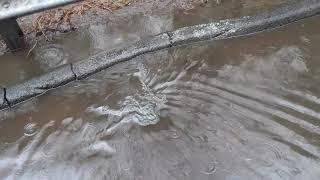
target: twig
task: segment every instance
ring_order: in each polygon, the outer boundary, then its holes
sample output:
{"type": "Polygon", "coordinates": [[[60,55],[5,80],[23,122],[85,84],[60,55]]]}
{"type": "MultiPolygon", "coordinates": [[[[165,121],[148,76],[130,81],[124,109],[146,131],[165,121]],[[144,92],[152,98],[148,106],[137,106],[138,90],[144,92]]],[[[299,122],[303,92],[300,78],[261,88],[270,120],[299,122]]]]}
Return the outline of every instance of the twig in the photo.
{"type": "Polygon", "coordinates": [[[31,52],[33,51],[36,46],[38,42],[38,40],[36,40],[35,44],[33,46],[29,51],[26,57],[28,58],[31,52]]]}

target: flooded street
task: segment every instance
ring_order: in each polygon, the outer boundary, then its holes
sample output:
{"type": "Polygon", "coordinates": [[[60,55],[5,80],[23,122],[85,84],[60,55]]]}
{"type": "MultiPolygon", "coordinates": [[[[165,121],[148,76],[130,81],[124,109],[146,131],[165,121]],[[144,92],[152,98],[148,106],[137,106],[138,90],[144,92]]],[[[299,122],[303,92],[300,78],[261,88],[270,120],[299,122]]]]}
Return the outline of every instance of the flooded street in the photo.
{"type": "MultiPolygon", "coordinates": [[[[253,35],[218,41],[210,41],[172,48],[140,56],[128,62],[116,65],[84,80],[75,82],[5,111],[0,111],[0,179],[122,179],[145,179],[210,180],[214,179],[241,180],[257,179],[268,180],[306,179],[311,180],[318,180],[320,176],[320,61],[320,32],[320,17],[316,16],[281,28],[253,35]]],[[[138,15],[134,16],[124,24],[108,26],[99,24],[93,25],[80,32],[75,32],[57,37],[53,43],[38,47],[33,54],[27,57],[28,52],[0,55],[0,85],[8,85],[36,75],[58,65],[84,59],[97,52],[122,45],[126,42],[139,40],[143,37],[184,26],[208,22],[222,18],[240,16],[256,12],[259,7],[249,0],[243,2],[239,8],[234,1],[225,0],[226,4],[214,5],[211,1],[203,7],[172,13],[162,17],[138,15]],[[231,14],[222,14],[230,6],[235,6],[231,14]],[[209,8],[217,8],[218,12],[211,14],[209,8]]],[[[268,7],[280,4],[285,1],[269,1],[268,7]]]]}

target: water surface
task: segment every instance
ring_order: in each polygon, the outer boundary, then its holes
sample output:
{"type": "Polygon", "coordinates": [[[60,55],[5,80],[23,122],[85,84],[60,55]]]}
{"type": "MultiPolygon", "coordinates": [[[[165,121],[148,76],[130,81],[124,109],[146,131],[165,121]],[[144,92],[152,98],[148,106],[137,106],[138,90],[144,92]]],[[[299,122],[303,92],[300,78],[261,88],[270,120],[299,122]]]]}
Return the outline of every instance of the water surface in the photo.
{"type": "Polygon", "coordinates": [[[73,83],[1,113],[0,132],[0,175],[2,179],[189,179],[225,179],[229,180],[242,179],[312,179],[317,180],[320,175],[319,165],[320,127],[320,90],[319,47],[320,43],[319,26],[319,17],[315,17],[274,30],[244,37],[212,42],[204,42],[168,49],[138,57],[131,61],[117,65],[84,80],[73,83]]]}
{"type": "Polygon", "coordinates": [[[0,44],[0,61],[4,62],[0,65],[0,85],[7,86],[23,81],[48,70],[64,64],[85,59],[92,55],[102,51],[126,45],[144,38],[164,32],[174,30],[181,27],[216,21],[222,19],[250,15],[282,5],[287,0],[271,0],[267,1],[261,0],[257,1],[247,0],[229,0],[195,1],[199,3],[191,4],[188,0],[178,1],[165,0],[160,2],[152,4],[147,2],[137,3],[119,10],[110,15],[103,18],[91,16],[84,18],[93,18],[88,23],[80,22],[82,24],[76,31],[65,33],[48,34],[37,39],[32,40],[28,37],[30,47],[22,52],[12,54],[8,52],[3,54],[3,49],[0,44]],[[9,73],[10,78],[6,78],[9,73]]]}

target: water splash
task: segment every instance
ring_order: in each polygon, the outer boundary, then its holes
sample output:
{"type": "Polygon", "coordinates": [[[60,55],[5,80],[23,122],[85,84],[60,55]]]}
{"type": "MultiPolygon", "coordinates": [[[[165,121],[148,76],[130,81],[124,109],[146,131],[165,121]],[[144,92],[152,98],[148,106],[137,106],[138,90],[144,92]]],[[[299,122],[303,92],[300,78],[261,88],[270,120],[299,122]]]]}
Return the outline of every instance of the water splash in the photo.
{"type": "Polygon", "coordinates": [[[133,75],[138,77],[140,81],[142,87],[142,92],[138,93],[125,97],[124,100],[119,103],[121,107],[117,110],[112,109],[107,106],[93,107],[88,107],[88,112],[93,112],[99,115],[111,115],[116,116],[120,119],[120,122],[134,122],[142,126],[154,125],[158,123],[160,119],[160,111],[165,107],[166,99],[164,95],[159,94],[155,94],[143,81],[140,77],[141,77],[141,73],[137,73],[133,75]]]}
{"type": "Polygon", "coordinates": [[[63,46],[55,44],[49,44],[51,45],[46,45],[38,49],[36,49],[35,54],[35,61],[36,61],[40,64],[41,68],[41,69],[46,70],[52,68],[57,67],[61,65],[66,64],[68,60],[68,53],[64,50],[63,46]]]}
{"type": "Polygon", "coordinates": [[[36,134],[37,130],[37,125],[34,123],[28,123],[30,124],[26,124],[24,128],[25,132],[23,133],[27,136],[32,136],[36,134]]]}

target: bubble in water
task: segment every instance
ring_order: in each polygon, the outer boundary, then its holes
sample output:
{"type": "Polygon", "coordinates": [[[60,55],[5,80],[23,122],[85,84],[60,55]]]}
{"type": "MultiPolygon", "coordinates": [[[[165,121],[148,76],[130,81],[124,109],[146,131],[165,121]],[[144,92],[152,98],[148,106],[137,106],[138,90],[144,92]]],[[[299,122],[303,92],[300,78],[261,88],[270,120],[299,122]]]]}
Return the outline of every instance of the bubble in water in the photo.
{"type": "Polygon", "coordinates": [[[300,174],[301,172],[301,170],[297,168],[295,168],[291,170],[291,174],[295,176],[296,175],[300,174]]]}
{"type": "Polygon", "coordinates": [[[24,135],[28,136],[32,136],[36,134],[37,130],[38,129],[36,124],[34,123],[29,123],[25,125],[24,128],[24,135]]]}
{"type": "Polygon", "coordinates": [[[129,171],[130,170],[130,166],[127,164],[120,164],[120,168],[124,171],[129,171]]]}
{"type": "Polygon", "coordinates": [[[67,63],[68,57],[68,55],[61,45],[47,45],[35,51],[35,60],[40,63],[41,68],[45,70],[59,66],[67,63]]]}
{"type": "Polygon", "coordinates": [[[210,175],[215,173],[216,171],[216,163],[215,162],[211,162],[207,164],[206,167],[202,172],[202,173],[210,175]]]}
{"type": "Polygon", "coordinates": [[[215,134],[217,133],[217,130],[214,128],[208,125],[208,126],[205,127],[206,130],[211,132],[215,134]]]}
{"type": "Polygon", "coordinates": [[[179,132],[173,131],[169,131],[168,133],[170,138],[175,139],[177,139],[181,136],[177,133],[179,132]]]}
{"type": "Polygon", "coordinates": [[[6,1],[2,4],[3,8],[9,8],[10,4],[8,1],[6,1]]]}

